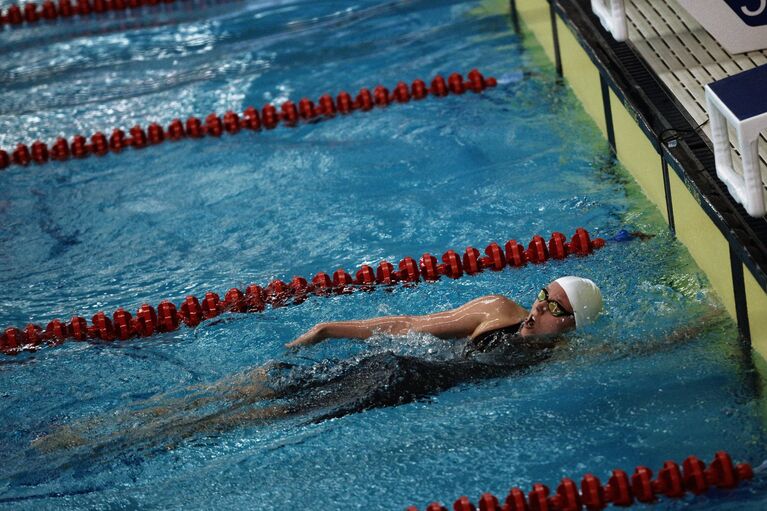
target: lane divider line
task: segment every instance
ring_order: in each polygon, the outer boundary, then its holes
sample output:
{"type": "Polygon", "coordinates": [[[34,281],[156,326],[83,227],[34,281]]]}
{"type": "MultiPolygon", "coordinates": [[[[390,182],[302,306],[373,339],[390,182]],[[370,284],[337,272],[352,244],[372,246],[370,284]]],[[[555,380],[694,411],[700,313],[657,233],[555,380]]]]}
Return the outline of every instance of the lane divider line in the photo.
{"type": "Polygon", "coordinates": [[[7,327],[0,336],[0,352],[11,355],[24,351],[33,351],[45,345],[60,345],[66,340],[82,341],[91,340],[111,342],[175,331],[183,324],[193,328],[205,320],[226,313],[262,312],[268,306],[274,308],[290,304],[300,304],[311,295],[327,296],[362,291],[370,291],[379,286],[391,286],[399,283],[407,286],[422,282],[434,282],[445,276],[452,279],[478,274],[486,269],[500,271],[507,267],[522,267],[529,263],[541,264],[551,259],[562,260],[569,256],[588,256],[605,245],[605,239],[599,238],[591,239],[588,232],[579,227],[569,241],[561,232],[554,232],[548,242],[538,235],[534,236],[526,248],[515,240],[508,240],[503,248],[495,241],[486,246],[483,256],[478,249],[468,246],[462,256],[451,249],[442,254],[440,263],[431,253],[424,253],[418,261],[409,256],[399,261],[397,269],[389,261],[382,261],[375,269],[367,264],[361,265],[353,277],[343,268],[337,270],[331,275],[320,271],[309,280],[296,275],[288,284],[277,278],[264,287],[252,283],[244,291],[235,287],[226,292],[223,301],[216,292],[207,292],[201,300],[192,294],[177,305],[168,300],[162,300],[156,308],[148,304],[142,304],[134,315],[120,307],[110,315],[102,311],[95,314],[89,323],[83,316],[74,316],[68,322],[58,319],[51,320],[44,329],[33,322],[23,328],[7,327]]]}
{"type": "MultiPolygon", "coordinates": [[[[512,487],[502,506],[497,497],[490,493],[481,495],[477,506],[464,495],[453,503],[454,511],[508,511],[580,511],[585,508],[590,511],[602,510],[610,504],[621,507],[628,507],[638,502],[648,504],[656,502],[659,496],[675,499],[685,497],[688,492],[699,496],[712,488],[723,489],[734,489],[741,481],[753,479],[754,471],[747,462],[734,465],[729,454],[720,450],[708,466],[695,456],[686,457],[681,468],[675,461],[666,461],[654,480],[651,469],[639,465],[632,476],[619,469],[613,470],[608,482],[603,486],[596,476],[588,474],[581,479],[580,493],[576,483],[571,478],[563,478],[554,495],[550,495],[550,488],[537,482],[526,496],[520,488],[512,487]]],[[[426,511],[447,511],[446,507],[436,501],[425,507],[426,511]]],[[[405,511],[418,511],[417,507],[411,506],[405,511]]]]}
{"type": "Polygon", "coordinates": [[[32,25],[40,22],[51,21],[61,18],[83,17],[107,13],[111,11],[115,12],[140,9],[145,6],[158,6],[162,4],[172,4],[177,0],[59,0],[55,1],[45,0],[39,5],[35,2],[30,2],[23,4],[11,4],[4,13],[0,9],[0,30],[4,24],[14,27],[25,25],[32,25]]]}
{"type": "Polygon", "coordinates": [[[263,129],[271,130],[281,124],[288,127],[295,127],[301,122],[310,122],[320,119],[328,119],[358,111],[368,112],[377,107],[384,108],[397,103],[407,103],[411,100],[422,100],[431,95],[439,98],[451,95],[462,95],[468,91],[479,93],[498,84],[494,77],[485,78],[478,70],[474,69],[468,73],[468,80],[458,73],[451,73],[447,79],[438,74],[428,87],[424,80],[417,79],[409,86],[402,80],[391,90],[379,84],[372,90],[363,87],[354,98],[344,90],[334,98],[329,94],[322,95],[316,103],[307,98],[302,98],[297,104],[289,100],[282,103],[279,112],[273,104],[266,104],[260,111],[250,105],[240,115],[230,110],[222,115],[211,113],[203,120],[192,115],[183,122],[177,118],[172,120],[166,128],[155,122],[151,123],[145,128],[139,125],[132,126],[127,133],[122,129],[116,127],[108,138],[103,132],[96,132],[88,138],[79,134],[68,140],[62,136],[50,145],[38,140],[29,145],[21,143],[10,153],[0,148],[0,171],[12,165],[27,166],[33,163],[41,165],[51,160],[67,161],[70,157],[81,159],[92,155],[103,156],[110,152],[118,154],[128,148],[141,149],[168,141],[177,141],[183,139],[200,139],[204,137],[220,137],[225,132],[234,136],[242,130],[259,131],[263,129]]]}

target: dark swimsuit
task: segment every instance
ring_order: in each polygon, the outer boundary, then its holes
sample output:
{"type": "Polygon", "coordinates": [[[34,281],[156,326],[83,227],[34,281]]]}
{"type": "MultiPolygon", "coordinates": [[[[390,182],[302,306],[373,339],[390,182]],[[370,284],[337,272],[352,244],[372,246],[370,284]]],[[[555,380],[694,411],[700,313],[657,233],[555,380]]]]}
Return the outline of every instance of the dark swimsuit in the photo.
{"type": "Polygon", "coordinates": [[[507,344],[518,337],[518,333],[521,323],[495,330],[488,331],[481,334],[467,344],[467,350],[465,354],[469,354],[475,352],[480,352],[484,353],[491,352],[504,344],[507,344]]]}
{"type": "Polygon", "coordinates": [[[277,399],[284,400],[288,415],[302,415],[316,422],[372,408],[396,405],[424,398],[466,382],[507,376],[525,370],[547,359],[553,343],[544,341],[526,341],[517,334],[519,324],[506,328],[485,333],[467,344],[460,355],[446,360],[432,360],[389,352],[378,353],[361,358],[341,361],[329,360],[310,366],[281,363],[274,367],[269,374],[270,385],[277,399]]]}

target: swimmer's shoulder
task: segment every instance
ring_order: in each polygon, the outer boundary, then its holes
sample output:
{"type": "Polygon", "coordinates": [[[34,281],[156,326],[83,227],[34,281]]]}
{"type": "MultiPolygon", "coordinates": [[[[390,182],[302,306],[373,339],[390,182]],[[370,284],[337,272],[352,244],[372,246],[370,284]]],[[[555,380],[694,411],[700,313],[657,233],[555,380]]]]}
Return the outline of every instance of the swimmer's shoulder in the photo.
{"type": "Polygon", "coordinates": [[[502,295],[488,295],[475,300],[472,302],[479,302],[479,306],[486,315],[488,317],[479,324],[470,337],[473,340],[482,335],[492,331],[505,329],[520,324],[527,316],[529,312],[512,300],[502,295]]]}
{"type": "Polygon", "coordinates": [[[460,308],[469,308],[477,310],[484,310],[488,312],[493,312],[501,314],[513,314],[519,312],[520,310],[526,314],[527,311],[514,301],[503,295],[496,294],[479,297],[468,302],[460,308]]]}

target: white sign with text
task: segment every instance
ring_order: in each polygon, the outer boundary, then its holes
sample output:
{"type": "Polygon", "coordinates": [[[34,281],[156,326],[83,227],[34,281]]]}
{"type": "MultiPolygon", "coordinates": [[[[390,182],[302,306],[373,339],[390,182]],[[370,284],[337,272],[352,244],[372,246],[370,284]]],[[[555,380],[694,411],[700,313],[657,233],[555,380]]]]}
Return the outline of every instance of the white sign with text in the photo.
{"type": "Polygon", "coordinates": [[[690,14],[730,53],[741,53],[756,50],[767,49],[767,0],[678,0],[679,4],[690,14]]]}

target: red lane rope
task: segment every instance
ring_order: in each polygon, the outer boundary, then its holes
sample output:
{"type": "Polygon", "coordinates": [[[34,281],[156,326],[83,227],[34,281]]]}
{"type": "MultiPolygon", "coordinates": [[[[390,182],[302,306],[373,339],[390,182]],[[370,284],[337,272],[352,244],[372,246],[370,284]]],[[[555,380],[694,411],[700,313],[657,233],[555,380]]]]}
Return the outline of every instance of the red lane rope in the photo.
{"type": "MultiPolygon", "coordinates": [[[[590,511],[602,510],[610,504],[622,507],[630,506],[636,503],[654,503],[660,495],[670,498],[682,498],[688,492],[698,495],[705,493],[709,488],[734,489],[741,481],[753,479],[753,469],[748,463],[742,463],[734,466],[729,453],[719,451],[709,467],[693,455],[685,459],[681,468],[673,461],[666,461],[655,479],[652,478],[652,470],[639,465],[632,476],[619,469],[613,470],[607,484],[603,486],[596,476],[588,474],[581,479],[581,492],[571,478],[563,478],[554,495],[550,495],[549,488],[542,484],[534,484],[532,490],[527,495],[517,487],[511,489],[502,506],[496,496],[486,493],[481,496],[476,507],[465,495],[456,500],[453,505],[454,511],[486,511],[579,511],[585,508],[590,511]]],[[[446,506],[433,502],[426,507],[426,511],[447,511],[446,506]]],[[[418,511],[418,507],[410,506],[406,511],[418,511]]]]}
{"type": "MultiPolygon", "coordinates": [[[[152,4],[145,0],[133,3],[138,6],[134,8],[125,0],[125,9],[120,8],[121,4],[107,1],[107,11],[96,10],[94,0],[90,2],[90,12],[87,16],[77,11],[85,11],[74,0],[70,2],[70,10],[66,7],[60,8],[61,4],[48,0],[39,9],[35,9],[36,16],[29,7],[19,5],[17,9],[12,7],[4,16],[0,8],[0,33],[6,25],[12,30],[23,29],[27,27],[56,24],[65,19],[75,25],[77,21],[102,20],[108,22],[101,25],[89,23],[84,26],[85,30],[81,35],[98,35],[141,28],[158,27],[189,21],[189,15],[198,16],[201,11],[213,5],[240,2],[244,0],[166,0],[152,4]],[[161,12],[178,12],[183,11],[183,17],[177,18],[155,16],[161,12]],[[61,14],[62,10],[73,14],[65,16],[61,14]],[[101,15],[90,18],[90,14],[101,15]],[[25,9],[30,11],[28,15],[24,13],[25,9]],[[147,7],[144,11],[138,7],[147,7]],[[32,19],[37,21],[28,21],[27,18],[32,19]]],[[[60,34],[55,36],[47,34],[45,40],[49,44],[68,36],[60,34]]]]}
{"type": "Polygon", "coordinates": [[[43,164],[51,160],[66,160],[71,156],[75,158],[84,158],[91,155],[102,156],[110,152],[118,153],[129,147],[139,149],[162,143],[167,140],[176,141],[185,138],[199,139],[206,136],[219,137],[225,132],[233,135],[243,130],[275,129],[279,124],[294,128],[300,121],[308,122],[321,118],[332,118],[338,114],[345,115],[357,111],[369,112],[375,107],[383,108],[393,104],[425,99],[428,95],[444,97],[450,94],[461,95],[468,91],[479,93],[498,84],[493,76],[486,78],[475,69],[468,73],[468,81],[459,73],[452,73],[447,80],[439,74],[432,80],[430,88],[423,80],[417,79],[409,86],[401,80],[391,91],[380,84],[372,90],[362,88],[354,99],[348,92],[342,91],[335,99],[329,94],[322,95],[316,104],[308,98],[303,98],[296,104],[289,100],[283,103],[280,110],[270,104],[265,105],[260,111],[251,106],[240,115],[228,110],[222,117],[213,112],[203,120],[192,115],[184,123],[179,119],[173,119],[165,130],[159,123],[150,123],[145,130],[140,124],[130,128],[127,135],[121,128],[114,129],[109,137],[100,132],[93,134],[88,141],[84,135],[76,135],[69,140],[59,137],[50,147],[39,140],[30,145],[20,144],[10,154],[0,148],[0,171],[12,164],[26,166],[32,163],[43,164]]]}
{"type": "Polygon", "coordinates": [[[111,11],[122,11],[139,9],[145,6],[154,6],[173,3],[177,0],[59,0],[55,2],[50,0],[44,0],[40,6],[34,2],[29,2],[22,5],[14,4],[10,5],[4,13],[0,10],[0,30],[5,25],[13,26],[30,25],[46,21],[51,21],[62,18],[82,17],[107,13],[111,11]]]}
{"type": "Polygon", "coordinates": [[[121,306],[109,316],[104,312],[95,313],[89,325],[85,317],[73,316],[68,323],[58,319],[51,320],[44,329],[30,322],[24,329],[9,326],[0,336],[0,351],[6,354],[15,354],[25,350],[34,350],[43,345],[58,345],[68,339],[79,341],[90,339],[105,341],[123,340],[174,331],[184,324],[194,328],[205,320],[227,312],[262,312],[268,304],[274,307],[304,302],[310,294],[323,296],[348,293],[359,290],[369,291],[378,286],[387,286],[399,283],[410,285],[423,281],[432,282],[444,276],[455,279],[468,275],[474,275],[486,269],[501,271],[507,266],[520,267],[528,263],[541,264],[550,259],[564,259],[569,256],[585,256],[604,246],[605,242],[601,237],[591,240],[587,231],[579,227],[569,242],[563,233],[554,232],[548,243],[540,236],[534,236],[526,248],[515,240],[509,240],[503,248],[494,241],[484,249],[485,257],[476,248],[468,246],[462,256],[450,249],[441,256],[442,264],[430,253],[423,254],[418,262],[410,256],[399,261],[398,270],[389,261],[382,261],[376,269],[364,264],[357,271],[354,278],[343,269],[336,270],[331,276],[323,272],[317,273],[310,281],[297,275],[288,283],[276,279],[264,287],[252,283],[244,291],[234,287],[227,291],[223,301],[215,292],[207,292],[202,300],[190,294],[179,306],[165,299],[156,308],[148,304],[141,305],[134,316],[121,306]]]}

